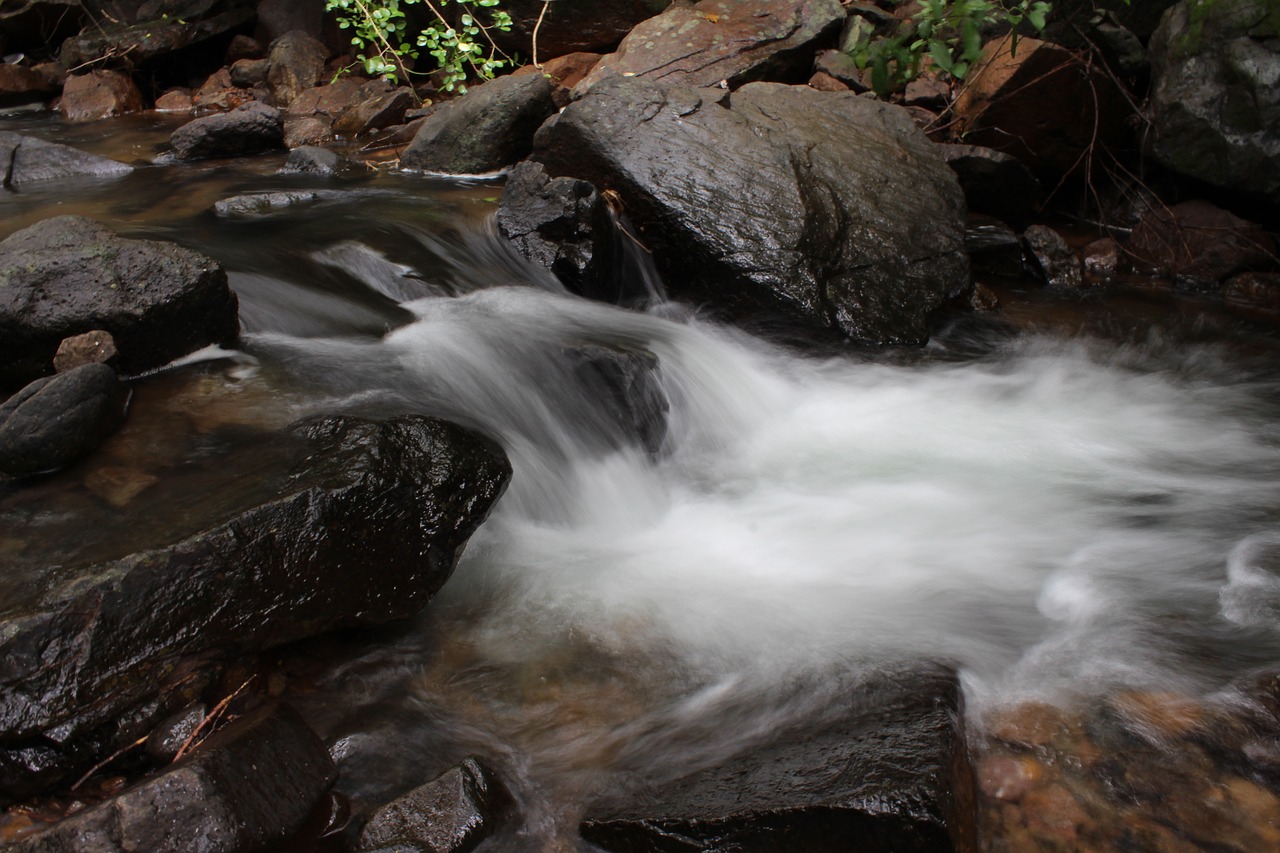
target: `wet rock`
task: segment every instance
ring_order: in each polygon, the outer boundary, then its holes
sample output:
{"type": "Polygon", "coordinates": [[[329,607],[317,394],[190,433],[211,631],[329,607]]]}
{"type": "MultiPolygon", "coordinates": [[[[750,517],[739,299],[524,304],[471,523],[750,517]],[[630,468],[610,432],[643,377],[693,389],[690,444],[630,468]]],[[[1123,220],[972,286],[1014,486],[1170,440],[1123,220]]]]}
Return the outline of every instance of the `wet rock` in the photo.
{"type": "Polygon", "coordinates": [[[552,96],[557,108],[562,109],[570,102],[572,89],[600,62],[601,54],[585,52],[576,52],[549,60],[543,64],[541,68],[531,65],[523,66],[515,71],[512,75],[533,74],[543,74],[553,83],[552,96]]]}
{"type": "Polygon", "coordinates": [[[1031,701],[1000,709],[986,725],[992,736],[1012,746],[1025,749],[1052,748],[1067,752],[1073,751],[1084,734],[1082,721],[1074,715],[1060,708],[1041,702],[1031,701]]]}
{"type": "Polygon", "coordinates": [[[1137,266],[1171,276],[1185,287],[1193,289],[1216,289],[1219,282],[1237,272],[1268,269],[1275,266],[1275,241],[1261,227],[1204,201],[1188,201],[1169,207],[1158,205],[1151,206],[1130,235],[1126,250],[1137,266]]]}
{"type": "Polygon", "coordinates": [[[669,403],[661,386],[658,358],[649,352],[599,346],[576,347],[568,353],[578,382],[584,393],[602,404],[598,412],[607,420],[599,425],[601,434],[608,438],[625,437],[629,442],[636,442],[648,453],[655,454],[660,451],[667,432],[669,403]]]}
{"type": "Polygon", "coordinates": [[[582,295],[596,295],[600,282],[600,270],[608,264],[598,257],[610,226],[607,209],[596,190],[589,182],[570,178],[550,178],[540,163],[526,161],[516,166],[508,176],[497,217],[499,232],[527,258],[554,273],[571,290],[582,295]]]}
{"type": "Polygon", "coordinates": [[[475,757],[471,757],[434,780],[377,809],[370,818],[360,835],[359,850],[366,851],[377,849],[403,849],[402,845],[438,853],[459,853],[473,849],[506,819],[512,803],[510,795],[497,776],[475,757]]]}
{"type": "Polygon", "coordinates": [[[887,670],[870,676],[849,698],[847,710],[824,723],[813,721],[801,731],[777,731],[724,765],[636,793],[632,798],[604,799],[591,805],[580,830],[588,841],[610,851],[734,850],[739,851],[883,851],[931,853],[975,849],[971,770],[966,761],[958,686],[954,674],[939,667],[916,666],[887,670]]]}
{"type": "Polygon", "coordinates": [[[13,64],[0,64],[0,107],[6,107],[45,101],[57,93],[58,87],[52,84],[48,77],[29,67],[13,64]]]}
{"type": "Polygon", "coordinates": [[[986,797],[1009,802],[1018,802],[1044,775],[1044,767],[1036,759],[1026,756],[987,755],[977,765],[977,779],[979,788],[986,797]]]}
{"type": "Polygon", "coordinates": [[[1025,165],[1014,156],[982,146],[958,144],[942,144],[939,148],[948,165],[956,172],[969,210],[995,217],[1018,227],[1024,226],[1032,211],[1040,201],[1041,189],[1039,182],[1025,165]]]}
{"type": "Polygon", "coordinates": [[[278,38],[271,44],[268,57],[267,81],[276,105],[285,108],[303,91],[317,86],[326,74],[325,63],[329,55],[329,49],[314,37],[301,30],[294,30],[278,38]]]}
{"type": "Polygon", "coordinates": [[[200,114],[215,112],[227,112],[257,99],[254,90],[233,85],[229,69],[221,68],[210,75],[194,94],[193,105],[200,114]]]}
{"type": "Polygon", "coordinates": [[[425,119],[413,141],[401,156],[400,165],[404,170],[454,174],[469,174],[490,172],[517,162],[529,153],[534,133],[542,122],[556,111],[549,81],[541,75],[504,76],[470,89],[466,95],[441,107],[425,119]]]}
{"type": "Polygon", "coordinates": [[[1060,234],[1051,228],[1041,225],[1032,225],[1023,233],[1023,241],[1026,247],[1028,262],[1035,273],[1050,287],[1070,289],[1082,287],[1083,279],[1080,260],[1060,234]]]}
{"type": "Polygon", "coordinates": [[[0,606],[0,753],[30,745],[53,745],[75,759],[81,739],[122,716],[152,722],[170,710],[147,705],[175,671],[206,671],[219,660],[255,652],[345,626],[377,624],[414,615],[450,576],[462,549],[507,484],[511,469],[497,446],[453,424],[410,415],[383,422],[340,416],[304,421],[285,434],[263,433],[255,446],[241,444],[238,453],[270,453],[274,462],[261,468],[256,495],[227,494],[227,504],[205,527],[169,540],[159,538],[134,554],[101,562],[71,558],[46,579],[10,595],[0,606]]]}
{"type": "Polygon", "coordinates": [[[159,722],[147,738],[144,747],[148,757],[157,765],[167,764],[173,761],[184,746],[188,745],[209,712],[205,704],[195,704],[172,715],[159,722]]]}
{"type": "Polygon", "coordinates": [[[1041,838],[1064,842],[1074,842],[1077,838],[1080,828],[1087,822],[1088,816],[1077,799],[1067,788],[1057,784],[1051,784],[1030,791],[1022,799],[1021,805],[1026,817],[1028,828],[1033,834],[1041,838]]]}
{"type": "Polygon", "coordinates": [[[139,495],[159,482],[156,476],[131,468],[115,466],[105,466],[94,470],[87,475],[84,482],[87,489],[112,506],[118,508],[126,507],[139,495]]]}
{"type": "Polygon", "coordinates": [[[0,132],[0,164],[4,164],[3,185],[6,189],[19,189],[32,183],[73,178],[105,178],[116,177],[133,172],[133,166],[87,153],[71,147],[9,132],[0,132]]]}
{"type": "Polygon", "coordinates": [[[975,282],[973,292],[970,297],[969,304],[972,311],[987,313],[999,311],[1000,301],[998,295],[990,288],[980,282],[975,282]]]}
{"type": "Polygon", "coordinates": [[[848,93],[821,93],[804,86],[749,84],[731,96],[728,108],[704,99],[699,92],[616,76],[600,83],[538,132],[534,157],[551,175],[575,177],[614,191],[669,287],[680,297],[710,301],[737,316],[830,330],[875,344],[917,342],[926,339],[929,313],[970,286],[963,244],[963,198],[953,173],[899,108],[848,93]]]}
{"type": "Polygon", "coordinates": [[[114,339],[109,332],[102,330],[94,330],[78,335],[68,337],[60,343],[53,359],[54,371],[61,373],[82,365],[97,363],[108,363],[119,354],[114,339]]]}
{"type": "Polygon", "coordinates": [[[1132,690],[1122,692],[1111,699],[1109,703],[1111,711],[1116,714],[1127,730],[1145,739],[1158,743],[1181,739],[1207,728],[1208,718],[1204,706],[1188,696],[1166,692],[1147,692],[1132,690]]]}
{"type": "Polygon", "coordinates": [[[267,706],[227,725],[188,757],[109,800],[72,815],[39,834],[25,838],[10,848],[17,853],[112,853],[147,850],[153,853],[185,853],[194,849],[214,853],[233,853],[277,846],[297,830],[336,778],[336,770],[322,742],[288,706],[267,706]]]}
{"type": "Polygon", "coordinates": [[[333,125],[333,129],[336,134],[350,138],[354,138],[376,130],[382,129],[402,122],[407,110],[416,103],[416,97],[408,87],[402,87],[358,103],[342,115],[333,125]]]}
{"type": "Polygon", "coordinates": [[[507,0],[500,7],[511,15],[513,25],[510,33],[493,35],[508,53],[513,50],[524,56],[533,56],[533,32],[540,15],[543,21],[538,29],[538,58],[544,61],[549,57],[558,57],[580,51],[597,52],[612,49],[636,24],[660,13],[670,4],[672,0],[613,0],[605,4],[594,0],[556,0],[544,8],[543,0],[507,0]]]}
{"type": "Polygon", "coordinates": [[[361,100],[362,81],[351,77],[341,77],[333,82],[304,91],[290,102],[287,108],[287,115],[294,116],[324,115],[332,118],[340,115],[361,100]]]}
{"type": "Polygon", "coordinates": [[[171,243],[123,239],[104,226],[84,217],[66,216],[45,220],[11,235],[0,244],[0,387],[10,386],[47,373],[62,339],[96,329],[110,332],[119,350],[118,367],[130,375],[152,369],[209,344],[231,344],[238,335],[237,303],[221,267],[211,259],[171,243]]]}
{"type": "Polygon", "coordinates": [[[25,476],[59,469],[86,455],[119,426],[122,420],[128,393],[111,368],[99,363],[79,367],[53,377],[39,379],[23,388],[0,406],[0,472],[13,476],[25,476]]]}
{"type": "Polygon", "coordinates": [[[284,147],[283,119],[279,110],[257,102],[252,102],[238,107],[225,114],[207,116],[195,119],[174,131],[169,140],[175,158],[183,161],[248,156],[284,147]]]}
{"type": "Polygon", "coordinates": [[[1108,281],[1114,278],[1119,268],[1119,263],[1123,253],[1120,244],[1114,238],[1105,237],[1091,242],[1084,247],[1081,252],[1085,275],[1093,281],[1108,281]]]}
{"type": "Polygon", "coordinates": [[[1023,275],[1023,246],[1018,234],[1005,222],[980,214],[970,213],[966,218],[965,244],[974,272],[1007,277],[1017,277],[1023,275]]]}
{"type": "Polygon", "coordinates": [[[1018,39],[1015,54],[1007,37],[989,43],[968,76],[952,108],[956,117],[956,134],[972,144],[988,147],[1015,156],[1048,186],[1055,186],[1064,175],[1083,176],[1087,149],[1095,147],[1093,162],[1098,162],[1104,150],[1124,148],[1131,140],[1125,122],[1131,110],[1109,75],[1099,68],[1087,68],[1072,51],[1048,42],[1026,37],[1018,39]]]}
{"type": "Polygon", "coordinates": [[[1215,186],[1264,197],[1274,204],[1280,204],[1280,53],[1275,46],[1280,36],[1280,21],[1273,4],[1261,0],[1193,5],[1184,0],[1166,12],[1150,42],[1152,73],[1150,113],[1154,128],[1149,141],[1152,157],[1171,170],[1215,186]]]}
{"type": "Polygon", "coordinates": [[[1227,282],[1224,291],[1224,300],[1228,306],[1254,311],[1269,313],[1280,313],[1280,273],[1245,273],[1233,277],[1227,282]]]}
{"type": "Polygon", "coordinates": [[[731,89],[753,81],[803,82],[811,75],[814,52],[823,47],[833,47],[845,19],[845,11],[837,0],[704,0],[691,6],[673,5],[660,15],[637,25],[612,54],[605,57],[575,89],[580,94],[611,75],[648,78],[660,83],[694,88],[715,86],[725,80],[731,89]]]}
{"type": "Polygon", "coordinates": [[[131,65],[136,67],[158,57],[172,59],[174,54],[224,35],[249,23],[255,15],[252,8],[232,2],[219,3],[196,3],[196,7],[173,11],[182,13],[162,17],[163,13],[139,7],[134,15],[100,23],[63,42],[58,56],[63,66],[70,69],[127,58],[131,65]]]}
{"type": "Polygon", "coordinates": [[[82,74],[72,75],[67,78],[58,108],[70,121],[91,121],[111,116],[140,111],[142,107],[142,95],[129,75],[114,71],[97,70],[82,74]]]}
{"type": "Polygon", "coordinates": [[[365,172],[364,167],[330,149],[309,145],[295,148],[291,150],[284,164],[276,174],[309,174],[327,176],[346,176],[365,172]]]}
{"type": "Polygon", "coordinates": [[[298,190],[248,194],[220,200],[214,204],[213,209],[216,215],[223,218],[239,218],[260,216],[286,209],[312,204],[324,198],[326,194],[320,191],[310,190],[298,190]]]}

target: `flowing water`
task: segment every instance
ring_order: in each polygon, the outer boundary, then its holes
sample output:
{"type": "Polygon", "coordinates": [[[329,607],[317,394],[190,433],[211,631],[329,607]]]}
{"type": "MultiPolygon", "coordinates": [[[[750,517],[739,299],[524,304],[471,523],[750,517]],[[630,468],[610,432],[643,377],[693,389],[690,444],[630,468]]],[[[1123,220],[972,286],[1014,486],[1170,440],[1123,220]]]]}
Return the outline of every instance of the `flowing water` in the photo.
{"type": "MultiPolygon", "coordinates": [[[[279,159],[227,166],[151,167],[117,182],[23,194],[0,201],[4,234],[56,212],[88,213],[129,235],[176,239],[225,264],[242,303],[243,350],[198,372],[235,419],[277,424],[314,411],[420,412],[453,418],[498,438],[516,469],[509,491],[469,546],[452,580],[415,625],[345,649],[297,699],[334,744],[344,790],[360,803],[378,803],[474,752],[487,757],[514,786],[524,820],[492,848],[572,849],[584,804],[601,791],[672,779],[745,749],[776,728],[822,717],[863,668],[878,661],[925,658],[959,666],[975,733],[1008,708],[1059,708],[1066,716],[1124,697],[1175,697],[1200,709],[1242,701],[1230,686],[1280,660],[1280,389],[1274,344],[1204,331],[1229,327],[1200,306],[1056,303],[1016,289],[1005,294],[1013,324],[972,319],[944,331],[922,352],[802,354],[707,319],[696,307],[661,300],[638,312],[577,299],[513,255],[490,231],[497,186],[377,176],[317,203],[248,218],[216,218],[208,207],[226,195],[309,186],[304,180],[270,176],[279,159]],[[670,407],[666,436],[656,454],[617,427],[575,369],[574,352],[590,345],[653,353],[670,407]]],[[[181,409],[195,432],[201,415],[186,391],[164,391],[135,404],[133,418],[181,409]]],[[[1092,801],[1082,782],[1073,789],[1094,821],[1134,810],[1133,797],[1092,801]]],[[[1011,831],[993,803],[986,844],[996,850],[1011,831]]],[[[95,141],[28,117],[21,126],[91,146],[95,141]]],[[[161,125],[117,133],[143,154],[161,125]]],[[[1237,809],[1228,821],[1271,822],[1272,811],[1237,809]]]]}

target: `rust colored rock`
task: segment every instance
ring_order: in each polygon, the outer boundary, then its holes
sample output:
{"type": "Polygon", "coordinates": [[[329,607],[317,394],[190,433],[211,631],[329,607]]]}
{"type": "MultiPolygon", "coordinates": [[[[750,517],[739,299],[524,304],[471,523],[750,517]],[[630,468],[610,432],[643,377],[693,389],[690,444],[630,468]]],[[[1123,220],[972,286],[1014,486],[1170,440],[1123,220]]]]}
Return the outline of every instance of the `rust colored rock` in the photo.
{"type": "Polygon", "coordinates": [[[165,92],[156,100],[155,107],[156,111],[173,112],[191,112],[194,108],[193,94],[185,88],[174,88],[165,92]]]}
{"type": "Polygon", "coordinates": [[[239,59],[228,68],[231,82],[234,86],[251,89],[256,86],[266,82],[269,65],[268,61],[264,59],[239,59]]]}
{"type": "Polygon", "coordinates": [[[1224,292],[1224,300],[1228,306],[1254,311],[1280,314],[1280,273],[1244,273],[1233,277],[1227,282],[1224,292]]]}
{"type": "Polygon", "coordinates": [[[542,73],[550,79],[553,85],[552,96],[558,109],[567,106],[571,98],[571,90],[592,71],[602,58],[600,54],[585,52],[576,52],[547,61],[540,69],[532,65],[525,65],[512,74],[542,73]]]}
{"type": "Polygon", "coordinates": [[[343,114],[333,125],[333,130],[336,134],[349,138],[353,138],[400,123],[408,109],[416,103],[416,97],[408,87],[402,87],[368,99],[356,105],[343,114]]]}
{"type": "Polygon", "coordinates": [[[68,77],[64,87],[59,109],[70,121],[88,121],[142,110],[142,96],[132,78],[121,72],[100,70],[68,77]]]}
{"type": "Polygon", "coordinates": [[[1210,288],[1234,273],[1267,269],[1276,266],[1275,240],[1259,226],[1205,201],[1188,201],[1170,207],[1158,206],[1149,209],[1133,232],[1126,248],[1137,266],[1172,276],[1185,285],[1200,289],[1210,288]]]}
{"type": "Polygon", "coordinates": [[[704,0],[692,6],[673,6],[660,15],[637,25],[619,46],[617,52],[605,57],[576,88],[583,92],[611,74],[648,78],[659,83],[697,88],[715,86],[725,81],[731,89],[752,81],[803,82],[811,75],[814,51],[823,47],[833,47],[846,16],[838,0],[704,0]]]}
{"type": "Polygon", "coordinates": [[[223,68],[210,75],[193,96],[193,107],[201,113],[227,112],[255,99],[253,90],[238,87],[232,82],[229,69],[223,68]]]}
{"type": "Polygon", "coordinates": [[[333,140],[333,133],[328,119],[316,116],[290,117],[285,120],[284,133],[284,142],[286,147],[292,150],[300,147],[312,145],[323,145],[333,140]]]}
{"type": "Polygon", "coordinates": [[[1044,766],[1034,759],[1024,756],[1017,757],[998,755],[991,755],[982,759],[976,768],[979,787],[983,794],[994,799],[1010,802],[1018,802],[1044,775],[1044,766]]]}
{"type": "Polygon", "coordinates": [[[988,723],[988,730],[996,738],[1014,746],[1027,748],[1068,745],[1082,733],[1080,723],[1061,709],[1042,702],[1030,701],[999,710],[988,723]]]}
{"type": "Polygon", "coordinates": [[[1122,251],[1119,243],[1114,238],[1106,237],[1091,242],[1082,249],[1082,259],[1086,276],[1090,279],[1096,281],[1106,281],[1112,279],[1117,272],[1122,251]]]}
{"type": "Polygon", "coordinates": [[[819,52],[815,61],[815,72],[826,74],[843,83],[848,88],[859,93],[868,91],[870,87],[866,83],[863,69],[859,69],[852,56],[840,50],[828,49],[819,52]]]}
{"type": "Polygon", "coordinates": [[[0,64],[0,107],[40,102],[52,96],[57,90],[57,86],[52,84],[47,76],[32,68],[10,64],[0,64]]]}
{"type": "Polygon", "coordinates": [[[302,91],[315,87],[325,75],[325,63],[330,53],[326,46],[302,30],[293,30],[272,42],[268,59],[270,64],[267,79],[277,107],[287,107],[302,91]]]}
{"type": "Polygon", "coordinates": [[[66,338],[61,342],[53,359],[55,371],[61,373],[85,364],[110,362],[118,353],[114,339],[110,332],[102,330],[95,330],[66,338]]]}
{"type": "Polygon", "coordinates": [[[113,507],[122,508],[128,505],[140,494],[158,482],[158,477],[135,469],[116,466],[108,466],[96,469],[86,476],[84,483],[86,488],[113,507]]]}
{"type": "Polygon", "coordinates": [[[1119,716],[1128,729],[1144,737],[1165,740],[1183,738],[1205,728],[1208,724],[1208,719],[1204,706],[1185,695],[1163,692],[1144,692],[1135,690],[1123,692],[1112,700],[1111,707],[1119,716]]]}
{"type": "Polygon", "coordinates": [[[290,102],[287,109],[287,114],[300,116],[319,115],[335,117],[362,101],[361,90],[365,81],[351,77],[343,77],[331,83],[307,90],[290,102]]]}
{"type": "Polygon", "coordinates": [[[954,103],[956,131],[968,143],[985,146],[1009,153],[1028,165],[1040,180],[1053,187],[1064,175],[1083,176],[1088,148],[1096,145],[1099,150],[1123,147],[1130,137],[1125,124],[1130,111],[1120,92],[1103,70],[1087,68],[1074,53],[1055,44],[1031,38],[1019,38],[1015,55],[1007,38],[993,42],[984,47],[983,56],[967,76],[966,84],[954,103]]]}
{"type": "Polygon", "coordinates": [[[850,87],[834,77],[824,72],[819,71],[814,73],[808,82],[809,86],[820,91],[833,92],[848,91],[850,87]]]}
{"type": "Polygon", "coordinates": [[[1088,816],[1075,796],[1063,786],[1055,784],[1029,791],[1022,799],[1021,805],[1026,817],[1028,827],[1033,834],[1042,838],[1065,842],[1075,842],[1082,825],[1088,820],[1088,816]]]}

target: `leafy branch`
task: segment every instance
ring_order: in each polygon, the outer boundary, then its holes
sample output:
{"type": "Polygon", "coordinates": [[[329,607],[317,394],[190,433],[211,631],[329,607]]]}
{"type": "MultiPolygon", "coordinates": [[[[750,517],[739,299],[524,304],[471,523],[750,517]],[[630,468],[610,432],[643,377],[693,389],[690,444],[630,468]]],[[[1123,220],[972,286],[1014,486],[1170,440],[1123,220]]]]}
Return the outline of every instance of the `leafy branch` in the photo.
{"type": "Polygon", "coordinates": [[[361,50],[355,61],[369,74],[397,82],[415,73],[409,66],[409,60],[419,59],[422,48],[434,59],[442,77],[441,87],[446,91],[465,90],[465,82],[469,76],[490,80],[499,70],[512,64],[511,58],[498,47],[490,31],[509,31],[512,25],[510,14],[496,8],[501,0],[326,0],[326,10],[335,14],[339,28],[352,30],[351,43],[361,50]],[[431,21],[415,36],[407,34],[408,21],[402,6],[422,4],[430,14],[431,21]],[[476,8],[490,9],[487,24],[472,11],[476,8]]]}

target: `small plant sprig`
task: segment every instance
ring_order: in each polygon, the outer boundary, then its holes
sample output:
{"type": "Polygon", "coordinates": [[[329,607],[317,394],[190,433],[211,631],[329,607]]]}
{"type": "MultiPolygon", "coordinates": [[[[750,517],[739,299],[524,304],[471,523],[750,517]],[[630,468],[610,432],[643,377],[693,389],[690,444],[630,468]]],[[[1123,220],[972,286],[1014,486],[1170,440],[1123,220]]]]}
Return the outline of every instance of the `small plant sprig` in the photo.
{"type": "Polygon", "coordinates": [[[326,10],[335,14],[339,28],[352,30],[351,43],[361,50],[355,61],[369,74],[397,82],[413,73],[406,64],[406,59],[418,59],[423,48],[433,58],[442,74],[441,87],[447,91],[465,91],[465,82],[469,75],[488,80],[513,62],[495,43],[490,30],[509,31],[512,25],[510,14],[496,8],[501,0],[326,0],[326,10]],[[401,6],[423,4],[433,20],[415,36],[407,34],[407,18],[401,6]],[[488,9],[487,23],[471,11],[477,7],[488,9]]]}
{"type": "Polygon", "coordinates": [[[1037,32],[1043,30],[1051,5],[1043,0],[924,0],[917,12],[903,23],[897,32],[885,37],[875,37],[869,26],[852,29],[844,48],[854,59],[859,68],[871,68],[871,86],[883,97],[918,76],[927,56],[939,70],[958,80],[963,80],[971,67],[982,55],[982,29],[997,24],[1007,25],[1012,33],[1012,49],[1016,50],[1017,28],[1025,22],[1037,32]]]}

